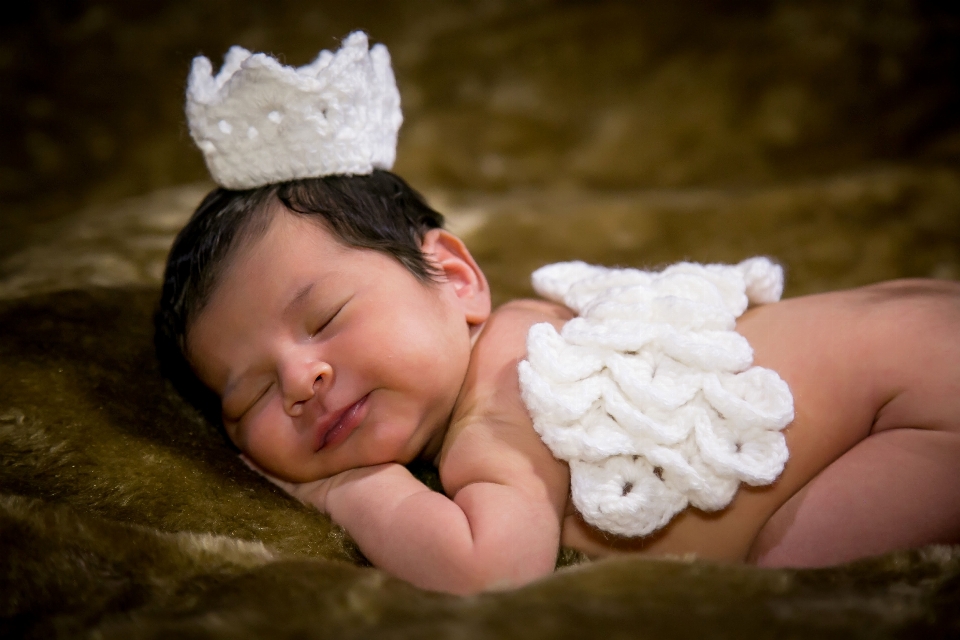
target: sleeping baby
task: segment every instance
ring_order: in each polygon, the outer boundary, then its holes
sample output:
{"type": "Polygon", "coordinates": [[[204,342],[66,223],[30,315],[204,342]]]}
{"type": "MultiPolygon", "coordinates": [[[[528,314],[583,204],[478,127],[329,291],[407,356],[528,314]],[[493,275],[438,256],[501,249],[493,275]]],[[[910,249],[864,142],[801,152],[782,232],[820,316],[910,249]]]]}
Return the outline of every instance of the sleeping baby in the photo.
{"type": "Polygon", "coordinates": [[[781,301],[782,270],[762,257],[731,266],[683,263],[655,272],[567,263],[545,267],[533,276],[540,299],[512,301],[492,311],[487,281],[462,241],[443,228],[443,217],[392,172],[400,102],[386,51],[355,32],[335,55],[324,51],[313,64],[294,70],[267,56],[233,48],[216,78],[205,58],[195,60],[186,105],[192,133],[220,187],[206,197],[172,246],[156,321],[158,355],[181,386],[215,396],[225,431],[249,465],[298,499],[319,509],[345,528],[374,566],[423,588],[463,594],[522,585],[552,573],[561,544],[597,558],[628,552],[791,567],[827,565],[922,544],[960,542],[960,296],[960,284],[912,279],[781,301]],[[406,467],[416,460],[436,465],[443,493],[427,488],[406,467]]]}

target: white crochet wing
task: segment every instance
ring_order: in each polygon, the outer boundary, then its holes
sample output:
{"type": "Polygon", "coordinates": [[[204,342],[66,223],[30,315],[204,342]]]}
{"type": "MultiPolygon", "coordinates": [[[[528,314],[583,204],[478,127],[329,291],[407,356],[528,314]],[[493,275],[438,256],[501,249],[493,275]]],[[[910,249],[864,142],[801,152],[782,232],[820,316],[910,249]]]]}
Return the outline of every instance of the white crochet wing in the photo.
{"type": "Polygon", "coordinates": [[[753,350],[735,328],[736,320],[750,305],[778,301],[782,292],[783,270],[766,258],[752,258],[734,266],[678,263],[660,272],[608,268],[573,262],[548,265],[533,273],[533,286],[541,296],[565,305],[579,314],[558,332],[548,322],[532,326],[527,338],[527,359],[518,365],[522,396],[538,433],[556,457],[569,462],[573,503],[587,522],[603,530],[623,536],[644,536],[662,527],[689,504],[707,511],[722,509],[731,502],[741,481],[754,486],[773,483],[789,457],[782,429],[794,419],[793,402],[788,385],[772,370],[752,366],[753,350]]]}

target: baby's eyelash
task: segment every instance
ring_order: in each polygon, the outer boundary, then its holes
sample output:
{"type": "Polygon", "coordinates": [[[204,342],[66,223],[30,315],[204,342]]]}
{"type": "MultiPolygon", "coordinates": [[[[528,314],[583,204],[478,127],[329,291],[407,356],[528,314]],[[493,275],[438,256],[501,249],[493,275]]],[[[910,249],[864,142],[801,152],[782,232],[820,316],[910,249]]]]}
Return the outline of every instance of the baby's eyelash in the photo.
{"type": "Polygon", "coordinates": [[[328,318],[319,325],[312,335],[316,336],[324,330],[339,314],[346,305],[346,303],[344,303],[328,318]]]}
{"type": "Polygon", "coordinates": [[[253,400],[246,405],[238,414],[235,418],[228,416],[232,420],[239,422],[243,420],[247,413],[263,399],[273,385],[272,384],[263,388],[263,390],[257,393],[253,400]]]}

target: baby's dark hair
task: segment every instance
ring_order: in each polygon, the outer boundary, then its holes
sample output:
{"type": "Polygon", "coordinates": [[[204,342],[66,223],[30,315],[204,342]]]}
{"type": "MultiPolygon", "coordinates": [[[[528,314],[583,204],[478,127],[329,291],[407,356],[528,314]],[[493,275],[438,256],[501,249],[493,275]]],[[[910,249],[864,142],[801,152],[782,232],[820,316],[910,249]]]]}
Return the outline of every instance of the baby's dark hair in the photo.
{"type": "Polygon", "coordinates": [[[208,302],[226,267],[238,248],[260,237],[269,226],[272,210],[281,203],[292,214],[306,216],[320,224],[345,246],[375,250],[391,256],[422,281],[428,282],[437,274],[420,249],[424,235],[431,229],[443,227],[443,217],[400,177],[388,171],[376,170],[370,175],[348,176],[341,175],[292,181],[241,191],[218,188],[207,195],[174,241],[166,264],[159,306],[155,316],[155,346],[162,373],[172,381],[182,395],[211,419],[219,420],[220,400],[201,384],[192,371],[186,356],[186,332],[208,302]]]}

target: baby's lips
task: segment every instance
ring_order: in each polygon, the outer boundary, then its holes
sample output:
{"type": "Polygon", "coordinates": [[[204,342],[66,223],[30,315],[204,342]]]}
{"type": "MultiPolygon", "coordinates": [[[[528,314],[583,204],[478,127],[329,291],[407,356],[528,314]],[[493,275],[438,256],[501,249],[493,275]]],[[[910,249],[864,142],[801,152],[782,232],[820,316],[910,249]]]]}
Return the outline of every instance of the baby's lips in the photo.
{"type": "Polygon", "coordinates": [[[327,442],[327,438],[331,431],[333,431],[338,424],[343,418],[347,411],[354,407],[359,400],[339,410],[328,412],[320,418],[317,424],[316,431],[315,450],[318,451],[324,448],[327,442]]]}
{"type": "Polygon", "coordinates": [[[326,428],[318,431],[319,440],[317,450],[318,451],[333,443],[335,445],[347,437],[340,437],[340,432],[345,432],[349,435],[358,425],[359,420],[358,416],[365,404],[369,393],[336,414],[336,419],[326,428]]]}

